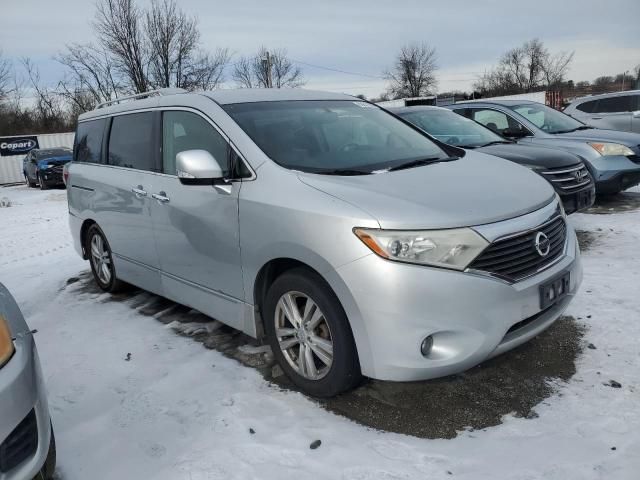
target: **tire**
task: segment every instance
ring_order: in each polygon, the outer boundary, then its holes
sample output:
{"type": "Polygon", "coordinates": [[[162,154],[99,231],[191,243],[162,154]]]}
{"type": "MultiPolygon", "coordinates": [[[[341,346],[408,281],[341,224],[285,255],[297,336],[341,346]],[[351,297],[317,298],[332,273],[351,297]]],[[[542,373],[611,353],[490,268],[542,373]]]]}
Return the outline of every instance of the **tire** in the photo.
{"type": "Polygon", "coordinates": [[[31,181],[28,176],[28,175],[25,174],[25,184],[30,188],[34,188],[36,187],[36,183],[31,181]]]}
{"type": "Polygon", "coordinates": [[[37,180],[41,190],[47,190],[48,188],[48,187],[45,182],[41,179],[40,175],[38,174],[37,176],[37,180]]]}
{"type": "Polygon", "coordinates": [[[100,288],[106,292],[112,293],[116,293],[120,291],[124,288],[125,284],[119,280],[117,278],[111,250],[105,235],[97,224],[93,224],[88,230],[85,241],[85,249],[88,255],[94,279],[100,288]],[[101,257],[102,261],[97,260],[101,257]]]}
{"type": "Polygon", "coordinates": [[[35,479],[41,478],[44,480],[52,480],[55,472],[55,470],[57,453],[54,432],[52,426],[51,431],[51,438],[48,453],[45,462],[40,471],[40,477],[36,476],[35,479]]]}
{"type": "Polygon", "coordinates": [[[338,299],[327,283],[316,273],[304,268],[296,268],[284,273],[275,280],[269,289],[263,303],[263,311],[267,337],[276,359],[283,370],[292,382],[304,392],[315,397],[331,397],[354,388],[362,379],[356,347],[347,317],[338,299]],[[290,314],[292,308],[296,308],[298,316],[291,321],[295,314],[290,314]],[[294,323],[301,324],[308,327],[294,328],[294,323]],[[300,353],[303,349],[302,357],[305,361],[301,362],[300,353]]]}

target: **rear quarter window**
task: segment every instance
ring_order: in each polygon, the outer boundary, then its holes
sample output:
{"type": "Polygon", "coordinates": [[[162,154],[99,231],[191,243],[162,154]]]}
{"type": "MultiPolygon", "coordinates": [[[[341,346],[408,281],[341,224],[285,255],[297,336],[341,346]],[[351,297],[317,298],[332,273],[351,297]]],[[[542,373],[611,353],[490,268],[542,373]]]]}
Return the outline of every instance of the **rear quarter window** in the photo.
{"type": "Polygon", "coordinates": [[[74,148],[74,161],[86,163],[102,163],[102,144],[104,131],[106,123],[106,119],[99,119],[79,123],[76,132],[74,148]]]}

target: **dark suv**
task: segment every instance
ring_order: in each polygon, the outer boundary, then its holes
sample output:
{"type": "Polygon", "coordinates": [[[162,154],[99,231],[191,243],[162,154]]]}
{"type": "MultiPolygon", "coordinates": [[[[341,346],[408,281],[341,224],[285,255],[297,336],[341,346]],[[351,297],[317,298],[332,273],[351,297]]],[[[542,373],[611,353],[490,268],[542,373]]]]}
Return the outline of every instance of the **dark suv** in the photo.
{"type": "Polygon", "coordinates": [[[72,150],[65,148],[54,148],[50,149],[32,149],[26,156],[23,161],[23,171],[26,184],[30,187],[36,187],[38,184],[43,191],[52,186],[60,186],[64,185],[63,176],[63,169],[64,165],[72,160],[72,150]]]}
{"type": "Polygon", "coordinates": [[[556,149],[539,146],[517,144],[502,137],[482,125],[443,108],[427,106],[417,106],[413,107],[395,108],[388,109],[442,142],[452,145],[503,158],[525,166],[544,177],[554,188],[561,198],[566,212],[571,213],[590,207],[595,199],[595,189],[593,180],[586,167],[579,157],[571,153],[556,149]]]}

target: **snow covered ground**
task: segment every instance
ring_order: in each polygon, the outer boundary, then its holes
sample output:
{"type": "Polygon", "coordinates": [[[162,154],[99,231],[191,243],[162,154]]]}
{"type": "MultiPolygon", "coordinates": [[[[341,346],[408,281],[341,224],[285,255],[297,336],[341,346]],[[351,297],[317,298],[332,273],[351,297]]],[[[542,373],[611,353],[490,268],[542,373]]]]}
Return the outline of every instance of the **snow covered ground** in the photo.
{"type": "Polygon", "coordinates": [[[585,277],[582,289],[568,311],[587,326],[586,340],[598,349],[586,349],[578,361],[578,372],[569,383],[558,385],[556,394],[536,408],[537,419],[505,417],[503,424],[481,431],[464,431],[453,440],[426,440],[371,430],[326,411],[304,396],[269,385],[259,373],[191,340],[108,295],[88,292],[77,283],[66,283],[89,269],[73,250],[67,224],[66,191],[40,191],[21,187],[0,188],[0,199],[7,196],[14,205],[0,209],[0,279],[14,294],[32,328],[38,329],[36,337],[48,388],[50,406],[58,443],[58,476],[62,479],[160,479],[183,480],[226,479],[449,479],[639,479],[640,469],[640,210],[608,215],[574,215],[570,221],[579,229],[593,232],[596,240],[584,256],[585,277]],[[603,385],[612,379],[622,383],[622,389],[603,385]],[[321,447],[311,450],[308,445],[319,438],[321,447]]]}

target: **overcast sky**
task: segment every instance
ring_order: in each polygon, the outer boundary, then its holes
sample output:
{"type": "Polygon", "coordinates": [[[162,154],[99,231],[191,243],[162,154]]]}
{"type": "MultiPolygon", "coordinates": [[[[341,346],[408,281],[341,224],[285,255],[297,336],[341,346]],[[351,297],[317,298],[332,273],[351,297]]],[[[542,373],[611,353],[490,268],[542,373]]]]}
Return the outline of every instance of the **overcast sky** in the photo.
{"type": "MultiPolygon", "coordinates": [[[[592,80],[599,75],[611,75],[633,69],[640,61],[640,0],[542,0],[525,2],[496,0],[468,1],[448,0],[437,2],[424,0],[366,1],[354,0],[284,1],[231,0],[179,0],[179,5],[188,13],[198,17],[204,48],[228,47],[237,55],[252,53],[262,44],[270,48],[286,48],[291,58],[301,62],[361,74],[357,75],[336,72],[301,64],[308,87],[376,96],[386,88],[381,73],[393,64],[394,55],[403,44],[415,41],[426,41],[437,49],[439,69],[439,91],[457,89],[468,90],[477,76],[496,62],[502,52],[534,37],[540,38],[553,51],[576,51],[569,78],[576,80],[592,80]]],[[[71,42],[87,42],[93,39],[91,24],[95,3],[90,0],[1,0],[0,48],[11,59],[29,55],[40,68],[43,79],[53,86],[65,72],[51,57],[71,42]]],[[[138,0],[143,6],[147,0],[138,0]]]]}

